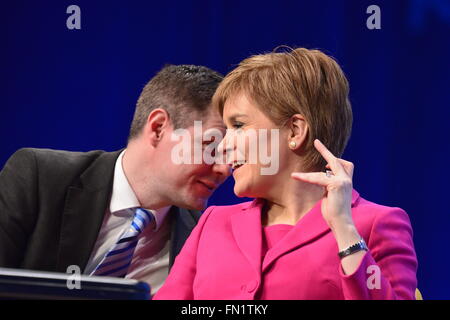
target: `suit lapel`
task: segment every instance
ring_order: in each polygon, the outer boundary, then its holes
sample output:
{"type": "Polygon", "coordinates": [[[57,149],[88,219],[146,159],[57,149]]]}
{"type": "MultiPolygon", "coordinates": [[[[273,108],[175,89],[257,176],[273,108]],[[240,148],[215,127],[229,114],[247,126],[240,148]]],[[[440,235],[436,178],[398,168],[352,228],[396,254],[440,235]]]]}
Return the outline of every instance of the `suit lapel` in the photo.
{"type": "MultiPolygon", "coordinates": [[[[327,224],[323,218],[321,210],[321,200],[303,217],[299,221],[290,232],[278,242],[273,248],[269,250],[264,258],[262,269],[264,271],[277,259],[281,256],[321,237],[325,234],[331,231],[327,224]]],[[[359,197],[359,194],[353,189],[352,196],[352,208],[359,197]]]]}
{"type": "Polygon", "coordinates": [[[259,276],[261,273],[262,234],[261,217],[262,206],[264,202],[259,199],[255,199],[250,205],[250,206],[231,216],[232,233],[239,248],[259,276]]]}
{"type": "Polygon", "coordinates": [[[189,210],[173,206],[170,212],[170,219],[172,219],[171,245],[170,249],[169,262],[169,268],[171,268],[173,264],[176,257],[181,250],[186,240],[189,236],[191,232],[196,225],[202,213],[198,211],[189,210]]]}
{"type": "Polygon", "coordinates": [[[69,187],[66,198],[62,221],[57,266],[57,270],[64,273],[69,265],[77,265],[83,271],[87,263],[101,227],[104,215],[108,205],[113,181],[115,162],[121,151],[110,153],[105,153],[99,156],[85,172],[80,176],[80,180],[73,185],[69,187]]]}

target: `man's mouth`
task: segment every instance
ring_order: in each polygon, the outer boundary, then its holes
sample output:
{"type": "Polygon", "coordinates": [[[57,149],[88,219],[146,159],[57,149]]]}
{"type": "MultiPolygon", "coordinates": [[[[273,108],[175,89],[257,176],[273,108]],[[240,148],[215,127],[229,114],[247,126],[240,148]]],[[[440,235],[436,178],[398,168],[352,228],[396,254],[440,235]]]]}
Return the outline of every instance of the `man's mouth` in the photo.
{"type": "Polygon", "coordinates": [[[199,180],[198,182],[205,186],[207,188],[211,191],[214,191],[217,187],[217,185],[211,182],[207,181],[201,181],[199,180]]]}

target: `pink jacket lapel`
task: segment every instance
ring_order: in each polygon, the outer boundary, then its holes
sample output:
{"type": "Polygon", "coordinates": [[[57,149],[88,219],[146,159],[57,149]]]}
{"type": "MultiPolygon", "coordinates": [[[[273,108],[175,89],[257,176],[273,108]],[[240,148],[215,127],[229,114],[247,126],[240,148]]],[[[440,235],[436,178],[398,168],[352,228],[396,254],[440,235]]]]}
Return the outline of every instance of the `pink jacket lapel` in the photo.
{"type": "MultiPolygon", "coordinates": [[[[255,199],[251,204],[235,214],[231,216],[232,231],[235,239],[240,249],[254,268],[258,275],[270,266],[270,264],[284,254],[298,248],[307,243],[318,239],[330,230],[322,216],[321,209],[321,201],[317,202],[315,206],[308,212],[286,236],[270,250],[267,253],[263,262],[261,258],[262,238],[261,212],[265,201],[261,199],[255,199]]],[[[353,190],[352,195],[352,207],[359,197],[358,191],[353,190]]]]}
{"type": "MultiPolygon", "coordinates": [[[[315,204],[315,205],[304,217],[300,219],[293,229],[270,250],[267,253],[264,259],[262,267],[262,271],[266,270],[270,265],[273,262],[281,256],[321,237],[325,234],[331,231],[327,224],[323,218],[321,210],[321,200],[315,204]]],[[[352,207],[360,195],[354,189],[352,192],[352,207]]]]}
{"type": "Polygon", "coordinates": [[[264,201],[256,198],[251,204],[235,214],[231,216],[231,223],[233,235],[236,241],[238,246],[255,270],[259,277],[261,273],[262,231],[261,224],[261,211],[264,201]]]}

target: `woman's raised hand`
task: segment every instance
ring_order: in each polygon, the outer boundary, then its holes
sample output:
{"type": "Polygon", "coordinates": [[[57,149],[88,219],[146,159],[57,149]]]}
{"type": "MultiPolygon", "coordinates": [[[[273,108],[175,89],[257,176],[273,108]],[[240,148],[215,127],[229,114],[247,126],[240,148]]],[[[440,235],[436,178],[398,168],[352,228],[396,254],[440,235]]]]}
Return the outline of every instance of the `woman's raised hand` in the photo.
{"type": "Polygon", "coordinates": [[[337,225],[353,225],[351,212],[352,190],[352,179],[354,167],[353,163],[335,157],[317,138],[314,142],[314,146],[327,162],[326,168],[331,170],[326,173],[322,172],[296,172],[291,174],[292,178],[302,181],[319,185],[324,187],[324,195],[321,206],[323,217],[331,229],[337,225]]]}

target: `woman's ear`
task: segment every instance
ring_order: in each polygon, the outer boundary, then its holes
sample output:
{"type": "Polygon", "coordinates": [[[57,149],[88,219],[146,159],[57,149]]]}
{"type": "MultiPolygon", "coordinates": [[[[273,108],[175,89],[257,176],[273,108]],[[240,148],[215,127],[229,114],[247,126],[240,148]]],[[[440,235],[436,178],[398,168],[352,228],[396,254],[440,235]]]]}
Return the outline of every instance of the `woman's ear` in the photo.
{"type": "Polygon", "coordinates": [[[301,148],[306,139],[308,131],[308,126],[306,121],[304,117],[300,114],[295,114],[290,118],[289,123],[289,129],[288,144],[289,148],[293,150],[297,150],[301,148]]]}
{"type": "Polygon", "coordinates": [[[150,142],[152,146],[156,147],[161,140],[167,128],[171,124],[169,116],[166,110],[158,108],[151,111],[147,119],[147,123],[146,124],[144,130],[145,139],[150,142]]]}

